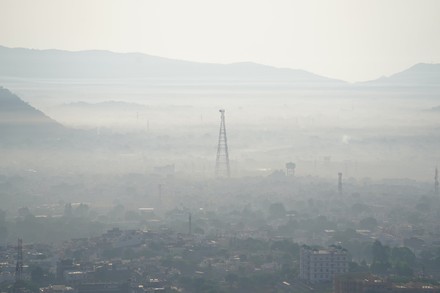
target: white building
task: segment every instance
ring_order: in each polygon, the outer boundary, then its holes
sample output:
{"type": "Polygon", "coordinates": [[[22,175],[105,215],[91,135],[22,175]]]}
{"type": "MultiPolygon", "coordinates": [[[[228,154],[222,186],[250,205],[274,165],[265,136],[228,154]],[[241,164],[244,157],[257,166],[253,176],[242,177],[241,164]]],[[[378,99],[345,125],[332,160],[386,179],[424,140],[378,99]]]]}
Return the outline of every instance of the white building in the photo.
{"type": "Polygon", "coordinates": [[[39,291],[41,293],[73,293],[74,291],[75,290],[71,287],[68,287],[64,285],[51,285],[48,287],[40,288],[39,291]]]}
{"type": "Polygon", "coordinates": [[[67,283],[72,284],[70,283],[75,283],[87,280],[88,275],[87,274],[86,272],[78,271],[65,271],[64,274],[64,279],[67,283]]]}
{"type": "Polygon", "coordinates": [[[342,248],[332,246],[327,249],[313,249],[304,245],[300,252],[300,279],[312,283],[325,282],[332,281],[335,275],[339,274],[348,273],[349,257],[347,251],[342,248]]]}

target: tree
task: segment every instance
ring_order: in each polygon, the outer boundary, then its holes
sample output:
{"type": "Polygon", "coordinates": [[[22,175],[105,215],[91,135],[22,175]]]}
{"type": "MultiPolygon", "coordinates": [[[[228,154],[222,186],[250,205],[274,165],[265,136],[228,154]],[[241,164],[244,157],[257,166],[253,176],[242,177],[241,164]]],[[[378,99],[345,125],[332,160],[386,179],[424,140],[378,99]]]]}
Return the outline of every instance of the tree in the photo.
{"type": "Polygon", "coordinates": [[[408,277],[413,276],[414,272],[411,266],[410,266],[406,263],[398,263],[393,267],[396,274],[400,276],[404,276],[408,277]]]}
{"type": "Polygon", "coordinates": [[[391,267],[390,260],[390,248],[387,246],[382,245],[381,241],[376,240],[373,244],[372,246],[373,262],[371,266],[371,271],[374,273],[379,274],[383,274],[387,272],[390,268],[391,267]]]}
{"type": "Polygon", "coordinates": [[[393,247],[391,251],[391,262],[394,264],[392,265],[401,263],[402,264],[406,264],[409,266],[414,266],[416,261],[416,257],[415,255],[409,248],[405,247],[393,247]]]}
{"type": "Polygon", "coordinates": [[[390,250],[388,246],[384,246],[380,241],[377,240],[373,243],[372,248],[373,258],[373,262],[389,262],[390,252],[390,250]]]}
{"type": "Polygon", "coordinates": [[[269,214],[271,218],[284,218],[286,215],[286,210],[283,204],[284,203],[272,203],[269,208],[269,214]]]}

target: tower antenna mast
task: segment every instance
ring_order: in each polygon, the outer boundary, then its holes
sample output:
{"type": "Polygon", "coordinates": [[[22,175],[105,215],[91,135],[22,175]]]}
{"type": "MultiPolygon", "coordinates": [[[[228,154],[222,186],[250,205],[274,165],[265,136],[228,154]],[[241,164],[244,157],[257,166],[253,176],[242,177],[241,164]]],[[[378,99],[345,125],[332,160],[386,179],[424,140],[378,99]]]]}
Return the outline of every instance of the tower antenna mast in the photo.
{"type": "Polygon", "coordinates": [[[221,114],[221,120],[220,127],[218,144],[216,161],[215,172],[216,177],[230,177],[230,169],[228,149],[226,132],[225,121],[225,110],[223,109],[218,110],[221,114]]]}

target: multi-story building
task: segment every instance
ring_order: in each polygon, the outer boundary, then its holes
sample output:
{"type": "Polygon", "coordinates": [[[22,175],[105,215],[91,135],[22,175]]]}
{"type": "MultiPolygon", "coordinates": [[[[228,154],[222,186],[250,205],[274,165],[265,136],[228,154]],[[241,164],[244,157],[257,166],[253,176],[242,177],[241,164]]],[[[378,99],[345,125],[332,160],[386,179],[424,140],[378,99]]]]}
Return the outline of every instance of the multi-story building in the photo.
{"type": "Polygon", "coordinates": [[[314,249],[307,246],[302,246],[300,254],[300,278],[306,282],[315,283],[332,281],[335,275],[346,273],[348,272],[349,256],[346,250],[340,247],[332,246],[327,249],[314,249]]]}

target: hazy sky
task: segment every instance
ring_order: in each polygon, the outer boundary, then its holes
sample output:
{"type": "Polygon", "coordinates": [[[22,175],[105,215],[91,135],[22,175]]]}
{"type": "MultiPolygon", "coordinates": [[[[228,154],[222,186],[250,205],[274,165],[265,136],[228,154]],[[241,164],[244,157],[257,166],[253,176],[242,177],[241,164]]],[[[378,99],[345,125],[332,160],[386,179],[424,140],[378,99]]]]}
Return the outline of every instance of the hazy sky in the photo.
{"type": "Polygon", "coordinates": [[[42,49],[52,48],[72,50],[101,49],[123,52],[139,52],[172,58],[206,62],[224,63],[250,61],[282,67],[299,68],[326,76],[352,81],[371,79],[397,72],[419,62],[440,62],[440,0],[434,0],[286,0],[138,0],[0,0],[0,45],[12,47],[24,47],[42,49]]]}

